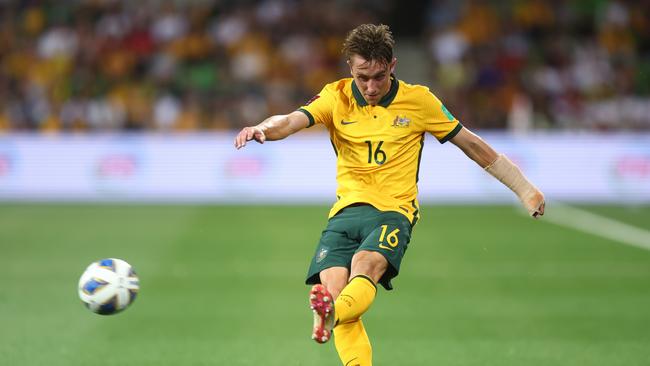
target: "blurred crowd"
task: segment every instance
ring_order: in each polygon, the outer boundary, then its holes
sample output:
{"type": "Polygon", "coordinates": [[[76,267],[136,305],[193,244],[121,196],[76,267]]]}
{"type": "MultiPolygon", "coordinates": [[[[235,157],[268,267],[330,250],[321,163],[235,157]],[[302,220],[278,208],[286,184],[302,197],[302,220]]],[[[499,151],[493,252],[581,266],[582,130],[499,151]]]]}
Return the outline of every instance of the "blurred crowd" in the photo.
{"type": "Polygon", "coordinates": [[[126,130],[181,131],[235,129],[258,122],[268,115],[292,111],[318,92],[325,83],[349,75],[339,50],[346,33],[360,23],[396,21],[416,26],[417,34],[399,34],[400,26],[394,27],[400,48],[400,37],[409,36],[421,45],[422,57],[417,59],[431,72],[419,83],[427,83],[461,121],[474,128],[511,128],[519,131],[534,128],[601,129],[650,129],[650,1],[580,0],[573,1],[547,0],[470,1],[444,0],[423,2],[425,10],[395,17],[398,1],[345,0],[316,2],[291,0],[238,1],[234,0],[140,1],[115,0],[37,1],[0,0],[0,131],[117,131],[126,130]]]}
{"type": "Polygon", "coordinates": [[[432,70],[437,92],[461,121],[482,128],[509,128],[516,131],[526,131],[532,128],[549,128],[579,130],[650,130],[650,0],[578,0],[466,1],[444,0],[433,2],[428,17],[429,50],[434,66],[432,70]]]}
{"type": "Polygon", "coordinates": [[[338,78],[340,73],[340,45],[346,32],[360,22],[373,22],[378,9],[371,1],[313,3],[305,1],[220,1],[85,0],[63,1],[1,1],[0,39],[0,130],[82,131],[227,129],[258,122],[267,115],[295,110],[327,82],[338,78]]]}

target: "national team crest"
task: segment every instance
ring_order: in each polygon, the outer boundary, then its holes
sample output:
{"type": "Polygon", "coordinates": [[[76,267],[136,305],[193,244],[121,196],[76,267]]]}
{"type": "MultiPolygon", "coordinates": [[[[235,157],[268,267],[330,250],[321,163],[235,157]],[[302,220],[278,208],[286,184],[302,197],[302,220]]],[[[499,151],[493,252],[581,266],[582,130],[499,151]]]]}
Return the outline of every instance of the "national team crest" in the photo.
{"type": "Polygon", "coordinates": [[[392,127],[396,127],[401,128],[409,127],[411,120],[409,119],[404,115],[405,116],[398,116],[400,115],[396,116],[392,124],[392,127]]]}
{"type": "Polygon", "coordinates": [[[326,248],[321,248],[316,257],[316,263],[319,263],[323,261],[326,257],[328,253],[328,249],[326,248]]]}

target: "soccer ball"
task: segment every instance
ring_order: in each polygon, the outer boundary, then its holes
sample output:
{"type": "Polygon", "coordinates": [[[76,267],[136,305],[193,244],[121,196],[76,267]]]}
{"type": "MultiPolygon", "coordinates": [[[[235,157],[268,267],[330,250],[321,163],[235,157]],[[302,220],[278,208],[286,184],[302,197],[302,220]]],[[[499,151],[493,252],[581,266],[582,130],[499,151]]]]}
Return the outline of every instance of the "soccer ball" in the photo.
{"type": "Polygon", "coordinates": [[[105,315],[109,315],[117,313],[127,308],[135,299],[139,289],[139,279],[131,265],[124,260],[112,258],[108,258],[91,263],[86,269],[79,280],[78,289],[78,293],[80,298],[87,308],[98,314],[105,315]]]}

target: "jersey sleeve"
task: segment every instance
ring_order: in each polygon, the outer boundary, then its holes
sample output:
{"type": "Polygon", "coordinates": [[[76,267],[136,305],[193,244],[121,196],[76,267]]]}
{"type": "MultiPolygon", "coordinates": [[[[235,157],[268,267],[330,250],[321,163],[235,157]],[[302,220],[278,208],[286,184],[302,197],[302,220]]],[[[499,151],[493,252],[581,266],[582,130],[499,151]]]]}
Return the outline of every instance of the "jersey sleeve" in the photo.
{"type": "Polygon", "coordinates": [[[328,127],[332,125],[332,120],[333,112],[336,101],[335,94],[331,89],[330,85],[326,85],[318,94],[313,97],[304,105],[297,109],[307,115],[309,119],[309,127],[310,127],[317,123],[323,124],[328,127]]]}
{"type": "Polygon", "coordinates": [[[451,139],[462,129],[462,125],[447,109],[438,98],[429,91],[427,91],[423,97],[425,100],[425,108],[424,129],[428,132],[435,136],[438,141],[442,144],[451,139]]]}

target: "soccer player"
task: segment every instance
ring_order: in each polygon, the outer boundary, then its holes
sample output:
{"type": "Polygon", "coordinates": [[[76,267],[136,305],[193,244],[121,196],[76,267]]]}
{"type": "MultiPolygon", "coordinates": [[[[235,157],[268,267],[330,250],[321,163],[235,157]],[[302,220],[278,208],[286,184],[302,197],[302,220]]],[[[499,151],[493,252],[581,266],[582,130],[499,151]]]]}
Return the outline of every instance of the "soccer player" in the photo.
{"type": "Polygon", "coordinates": [[[543,216],[545,204],[543,195],[506,156],[499,154],[483,140],[463,126],[425,86],[408,84],[396,78],[394,72],[397,60],[393,55],[394,39],[387,25],[364,24],[351,31],[343,43],[343,51],[352,76],[328,84],[304,106],[289,114],[272,116],[255,126],[243,128],[233,142],[238,150],[252,140],[261,143],[279,140],[318,123],[327,127],[337,158],[337,200],[330,211],[328,224],[322,235],[309,269],[306,284],[314,284],[308,297],[314,316],[312,338],[321,343],[326,343],[334,332],[334,343],[343,365],[372,365],[372,349],[361,319],[374,300],[378,283],[388,290],[392,289],[391,280],[397,275],[414,226],[418,219],[417,180],[425,133],[431,133],[441,144],[449,141],[458,147],[471,159],[514,192],[532,217],[543,216]]]}

